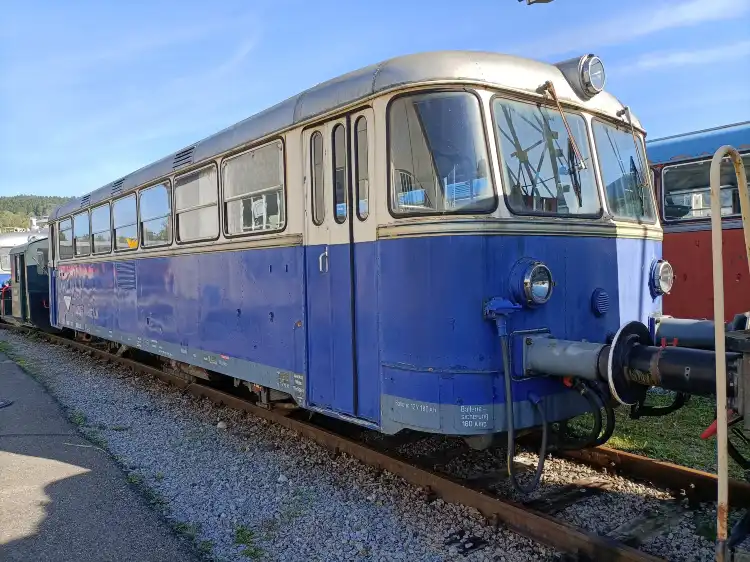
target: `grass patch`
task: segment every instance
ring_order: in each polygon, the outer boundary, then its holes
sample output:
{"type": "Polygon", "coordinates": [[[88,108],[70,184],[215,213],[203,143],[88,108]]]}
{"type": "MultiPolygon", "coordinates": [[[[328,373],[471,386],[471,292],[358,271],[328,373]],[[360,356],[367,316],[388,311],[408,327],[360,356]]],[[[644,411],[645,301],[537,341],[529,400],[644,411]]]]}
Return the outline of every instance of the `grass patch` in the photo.
{"type": "Polygon", "coordinates": [[[312,503],[314,497],[312,491],[301,489],[296,489],[290,498],[284,500],[280,513],[280,523],[283,527],[289,525],[306,511],[312,503]]]}
{"type": "Polygon", "coordinates": [[[74,424],[80,427],[85,425],[87,420],[85,414],[78,410],[74,410],[70,415],[70,421],[74,424]]]}
{"type": "Polygon", "coordinates": [[[6,341],[0,341],[0,352],[4,353],[10,360],[17,364],[20,368],[34,379],[40,382],[42,382],[40,378],[40,374],[27,360],[17,353],[10,343],[6,341]]]}
{"type": "Polygon", "coordinates": [[[93,431],[86,435],[87,439],[93,444],[103,449],[108,449],[108,443],[106,439],[97,431],[93,431]]]}
{"type": "Polygon", "coordinates": [[[203,555],[209,555],[213,552],[214,545],[213,541],[209,540],[203,540],[198,543],[197,548],[199,553],[203,555]]]}
{"type": "MultiPolygon", "coordinates": [[[[709,472],[716,473],[716,442],[714,438],[703,440],[699,436],[714,420],[715,401],[701,397],[693,397],[683,408],[666,416],[660,417],[643,417],[637,420],[629,419],[630,409],[626,407],[616,408],[616,431],[606,445],[613,448],[709,472]]],[[[647,405],[666,406],[672,402],[672,395],[648,395],[647,405]]],[[[743,472],[731,459],[729,469],[731,477],[740,479],[744,478],[743,472]]],[[[746,455],[750,453],[735,437],[732,442],[746,455]]]]}
{"type": "Polygon", "coordinates": [[[196,523],[188,523],[180,522],[173,525],[176,532],[189,538],[194,541],[200,530],[200,525],[196,523]]]}
{"type": "Polygon", "coordinates": [[[235,544],[244,547],[241,552],[242,555],[253,560],[258,560],[262,558],[264,554],[263,550],[255,544],[256,537],[254,531],[242,525],[235,526],[235,544]]]}
{"type": "Polygon", "coordinates": [[[168,501],[158,492],[150,488],[145,488],[143,492],[145,497],[149,504],[160,508],[164,508],[168,505],[168,501]]]}
{"type": "Polygon", "coordinates": [[[140,474],[133,472],[132,472],[127,475],[126,479],[128,483],[135,485],[139,485],[143,482],[143,478],[140,474]]]}

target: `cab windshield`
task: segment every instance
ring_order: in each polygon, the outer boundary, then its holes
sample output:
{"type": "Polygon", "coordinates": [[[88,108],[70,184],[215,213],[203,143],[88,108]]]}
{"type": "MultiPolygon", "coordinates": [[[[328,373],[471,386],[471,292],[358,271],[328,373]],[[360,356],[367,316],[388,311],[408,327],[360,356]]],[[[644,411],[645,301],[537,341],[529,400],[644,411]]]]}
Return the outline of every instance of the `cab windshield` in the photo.
{"type": "Polygon", "coordinates": [[[579,114],[564,112],[573,137],[569,136],[561,115],[556,109],[542,105],[496,98],[492,105],[497,138],[503,158],[503,171],[509,206],[513,212],[520,214],[597,216],[601,208],[590,154],[585,120],[579,114]],[[584,162],[579,162],[573,146],[573,140],[579,148],[584,162]]]}
{"type": "Polygon", "coordinates": [[[631,131],[624,127],[619,127],[595,120],[593,127],[600,168],[608,205],[615,218],[645,222],[655,222],[655,217],[652,193],[642,139],[638,135],[637,149],[631,131]]]}

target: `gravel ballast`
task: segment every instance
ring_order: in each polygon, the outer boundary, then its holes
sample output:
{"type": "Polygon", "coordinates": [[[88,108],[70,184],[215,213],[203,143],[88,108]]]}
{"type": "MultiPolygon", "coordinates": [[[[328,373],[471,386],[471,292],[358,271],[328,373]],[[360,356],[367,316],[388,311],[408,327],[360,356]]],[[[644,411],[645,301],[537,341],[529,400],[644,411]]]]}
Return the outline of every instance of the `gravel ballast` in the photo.
{"type": "MultiPolygon", "coordinates": [[[[504,529],[493,529],[474,509],[428,500],[423,491],[390,474],[376,471],[345,455],[334,458],[320,446],[270,422],[193,397],[153,378],[129,373],[124,367],[110,366],[55,345],[0,330],[0,339],[51,392],[90,440],[108,450],[121,464],[128,477],[173,524],[178,532],[189,535],[207,559],[224,561],[271,560],[389,560],[543,561],[560,559],[554,551],[504,529]],[[465,556],[445,540],[458,531],[487,542],[484,547],[465,556]]],[[[674,523],[663,533],[647,539],[641,549],[674,562],[700,562],[714,559],[714,544],[707,537],[716,506],[708,505],[695,512],[680,508],[674,516],[674,500],[663,491],[560,458],[548,457],[541,486],[533,495],[521,499],[510,488],[507,480],[501,478],[491,488],[518,501],[533,499],[578,482],[605,481],[607,491],[581,500],[556,515],[577,527],[608,536],[644,512],[667,513],[674,523]]],[[[503,471],[504,463],[496,451],[472,451],[455,456],[436,468],[458,478],[503,471]]],[[[400,447],[406,457],[418,457],[456,449],[456,441],[440,436],[428,436],[400,447]]],[[[516,461],[533,468],[538,458],[534,453],[519,453],[516,461]]],[[[377,442],[385,438],[373,432],[368,439],[377,442]]]]}
{"type": "Polygon", "coordinates": [[[160,509],[179,532],[195,537],[196,547],[210,559],[224,561],[270,560],[301,561],[361,560],[366,561],[416,560],[520,561],[556,559],[552,550],[511,532],[486,525],[477,511],[438,500],[428,503],[423,492],[387,472],[380,475],[353,459],[341,455],[334,460],[322,447],[272,423],[185,394],[153,378],[130,374],[123,367],[110,366],[43,341],[36,341],[2,330],[0,337],[14,357],[24,360],[24,366],[51,391],[83,433],[94,443],[109,451],[123,465],[128,481],[142,489],[156,509],[160,509]],[[486,540],[488,545],[463,557],[454,546],[445,544],[446,538],[459,530],[486,540]]]}

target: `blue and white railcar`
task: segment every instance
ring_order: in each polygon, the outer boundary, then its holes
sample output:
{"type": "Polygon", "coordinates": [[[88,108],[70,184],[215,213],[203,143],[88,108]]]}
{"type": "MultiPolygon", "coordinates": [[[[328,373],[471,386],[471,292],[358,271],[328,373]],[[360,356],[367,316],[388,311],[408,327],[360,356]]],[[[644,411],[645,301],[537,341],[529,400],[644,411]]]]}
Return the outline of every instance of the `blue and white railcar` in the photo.
{"type": "MultiPolygon", "coordinates": [[[[629,320],[645,322],[661,309],[661,239],[639,123],[617,99],[603,90],[603,66],[593,55],[555,65],[490,52],[440,52],[400,57],[347,74],[317,86],[57,209],[53,214],[52,324],[153,352],[212,374],[219,373],[304,407],[393,434],[403,428],[478,438],[507,430],[504,357],[510,363],[516,429],[539,425],[541,408],[548,420],[562,420],[586,412],[591,406],[558,377],[546,377],[524,350],[547,335],[572,342],[606,342],[629,320]]],[[[555,369],[562,372],[577,350],[566,346],[555,369]]]]}

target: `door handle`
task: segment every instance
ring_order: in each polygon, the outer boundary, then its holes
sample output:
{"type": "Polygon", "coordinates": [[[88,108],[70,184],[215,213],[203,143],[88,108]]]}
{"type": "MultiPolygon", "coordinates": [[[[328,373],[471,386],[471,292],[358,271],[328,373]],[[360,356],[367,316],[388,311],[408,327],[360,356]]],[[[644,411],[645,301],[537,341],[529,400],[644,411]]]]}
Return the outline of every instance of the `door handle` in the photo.
{"type": "Polygon", "coordinates": [[[326,245],[325,251],[320,254],[319,259],[319,271],[322,273],[327,273],[329,268],[328,265],[328,248],[326,245]]]}

